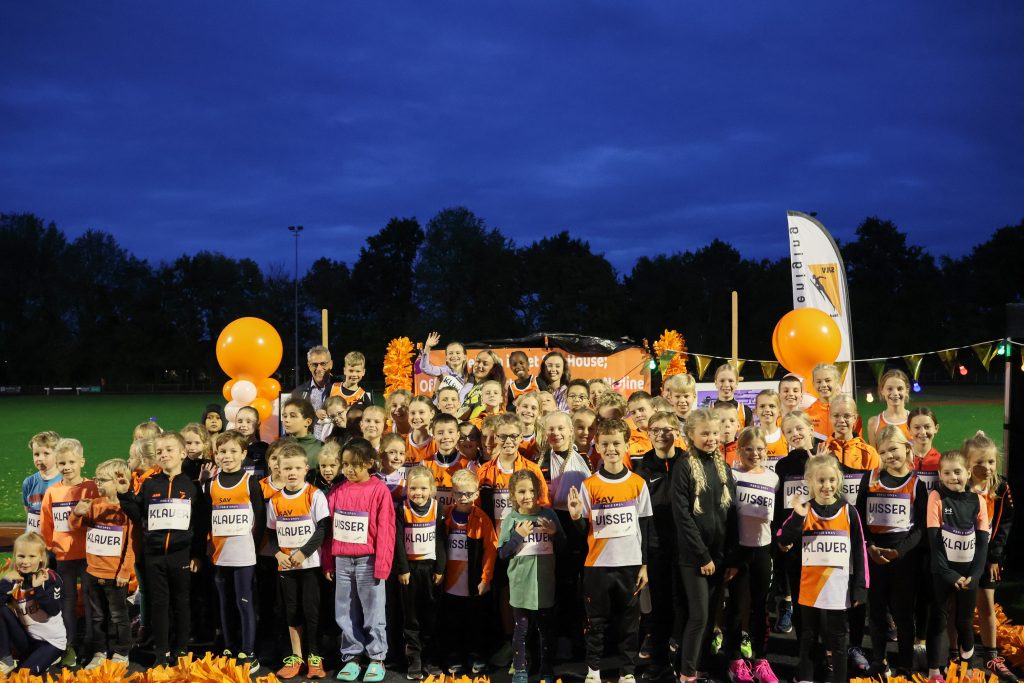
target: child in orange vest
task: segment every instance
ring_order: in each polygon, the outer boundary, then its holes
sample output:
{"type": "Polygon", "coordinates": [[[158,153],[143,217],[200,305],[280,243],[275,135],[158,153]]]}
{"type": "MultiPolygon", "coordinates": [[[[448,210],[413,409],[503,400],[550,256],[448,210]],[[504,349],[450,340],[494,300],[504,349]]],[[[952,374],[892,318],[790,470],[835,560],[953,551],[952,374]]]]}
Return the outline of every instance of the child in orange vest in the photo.
{"type": "Polygon", "coordinates": [[[799,494],[793,494],[789,502],[793,511],[777,534],[777,543],[797,552],[801,564],[799,599],[801,614],[800,657],[796,679],[800,683],[815,680],[812,651],[820,636],[825,650],[830,652],[835,681],[847,681],[848,615],[850,608],[864,604],[867,597],[866,552],[860,518],[855,508],[844,499],[842,494],[843,474],[836,459],[830,455],[814,455],[807,460],[805,479],[812,500],[805,502],[799,494]]]}

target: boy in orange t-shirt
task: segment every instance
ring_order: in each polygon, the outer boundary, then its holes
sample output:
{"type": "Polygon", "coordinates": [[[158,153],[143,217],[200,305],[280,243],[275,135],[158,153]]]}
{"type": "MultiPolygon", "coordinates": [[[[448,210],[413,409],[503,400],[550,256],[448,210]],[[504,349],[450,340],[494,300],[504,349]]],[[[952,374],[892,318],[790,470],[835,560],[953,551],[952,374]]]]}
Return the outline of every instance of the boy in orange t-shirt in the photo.
{"type": "MultiPolygon", "coordinates": [[[[85,464],[84,450],[80,440],[65,438],[59,441],[53,450],[57,468],[63,477],[62,481],[49,488],[44,495],[40,512],[40,530],[49,550],[54,553],[56,560],[56,570],[62,581],[64,589],[61,608],[67,634],[68,649],[61,663],[65,666],[77,666],[76,646],[82,646],[77,630],[78,581],[86,585],[86,528],[72,529],[69,522],[72,510],[82,498],[92,499],[99,496],[94,481],[82,478],[82,470],[85,464]]],[[[86,639],[91,630],[88,596],[86,596],[86,639]]]]}

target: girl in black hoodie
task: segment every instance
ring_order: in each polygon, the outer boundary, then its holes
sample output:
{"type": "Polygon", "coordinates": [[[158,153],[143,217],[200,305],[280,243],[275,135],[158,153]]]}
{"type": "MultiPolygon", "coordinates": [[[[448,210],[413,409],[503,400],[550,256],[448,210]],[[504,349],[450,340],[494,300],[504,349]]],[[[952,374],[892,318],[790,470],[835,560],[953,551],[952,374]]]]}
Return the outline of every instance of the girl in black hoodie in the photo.
{"type": "Polygon", "coordinates": [[[672,507],[676,522],[679,565],[688,615],[683,631],[680,650],[681,663],[679,680],[683,683],[694,680],[697,675],[698,659],[710,641],[712,624],[710,618],[722,601],[722,579],[724,574],[725,544],[729,524],[733,523],[732,502],[735,495],[734,481],[719,448],[719,421],[709,409],[692,411],[686,422],[686,434],[691,445],[688,454],[675,466],[672,476],[672,507]]]}

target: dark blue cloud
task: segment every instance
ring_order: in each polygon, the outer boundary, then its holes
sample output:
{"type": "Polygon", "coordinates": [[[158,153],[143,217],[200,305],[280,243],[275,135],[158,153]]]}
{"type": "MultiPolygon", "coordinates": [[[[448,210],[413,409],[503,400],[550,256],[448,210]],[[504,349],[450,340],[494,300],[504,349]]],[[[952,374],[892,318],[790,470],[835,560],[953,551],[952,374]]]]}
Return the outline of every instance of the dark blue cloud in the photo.
{"type": "Polygon", "coordinates": [[[441,208],[463,203],[521,244],[566,228],[606,254],[622,272],[641,254],[692,248],[720,236],[751,257],[783,255],[785,210],[814,211],[843,240],[867,214],[890,218],[933,253],[961,254],[996,228],[1024,216],[1021,72],[1024,68],[1024,6],[1013,2],[985,8],[945,2],[873,6],[850,3],[732,3],[696,7],[664,2],[596,3],[190,3],[133,4],[7,3],[0,12],[0,38],[6,47],[0,77],[0,210],[38,212],[74,235],[90,227],[107,230],[134,253],[156,260],[205,248],[290,264],[290,224],[303,223],[302,263],[327,255],[352,260],[364,240],[394,215],[427,219],[441,208]]]}

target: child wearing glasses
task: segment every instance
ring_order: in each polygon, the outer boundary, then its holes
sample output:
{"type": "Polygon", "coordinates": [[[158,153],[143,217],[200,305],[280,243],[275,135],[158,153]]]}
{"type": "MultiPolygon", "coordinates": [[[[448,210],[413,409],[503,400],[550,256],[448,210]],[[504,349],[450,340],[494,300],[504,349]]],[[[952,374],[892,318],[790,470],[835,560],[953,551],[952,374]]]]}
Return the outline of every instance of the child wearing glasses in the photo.
{"type": "Polygon", "coordinates": [[[487,666],[483,653],[485,628],[466,628],[466,624],[474,624],[484,609],[482,598],[490,589],[494,573],[497,539],[492,521],[476,503],[479,495],[479,482],[476,474],[467,468],[452,474],[452,483],[456,502],[448,511],[446,520],[447,552],[442,600],[443,628],[448,672],[457,676],[463,672],[467,656],[471,661],[471,670],[474,675],[483,672],[487,666]]]}
{"type": "MultiPolygon", "coordinates": [[[[547,485],[540,467],[520,454],[519,444],[524,428],[521,419],[512,412],[494,417],[494,437],[496,441],[497,456],[479,468],[478,474],[480,485],[480,506],[491,519],[493,526],[500,528],[502,521],[512,510],[513,501],[509,484],[513,472],[525,469],[532,470],[539,480],[538,504],[545,506],[550,505],[547,485]]],[[[501,610],[501,623],[505,639],[503,646],[491,660],[497,666],[508,666],[512,657],[512,644],[513,618],[508,602],[507,562],[500,561],[495,572],[495,582],[501,610]]]]}

